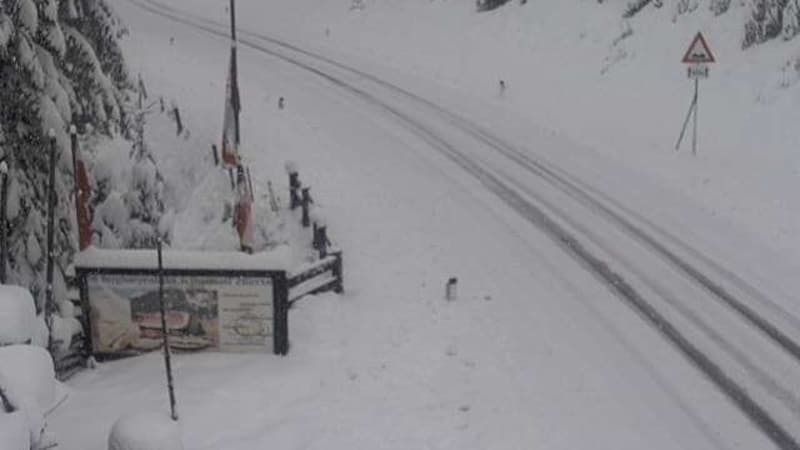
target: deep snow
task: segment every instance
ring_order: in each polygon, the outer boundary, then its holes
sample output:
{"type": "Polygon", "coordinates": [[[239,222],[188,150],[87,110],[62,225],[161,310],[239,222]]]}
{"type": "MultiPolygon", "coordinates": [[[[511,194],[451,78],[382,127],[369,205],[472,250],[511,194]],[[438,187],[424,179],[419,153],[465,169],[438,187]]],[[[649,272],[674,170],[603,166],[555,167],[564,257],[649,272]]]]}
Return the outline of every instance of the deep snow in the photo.
{"type": "MultiPolygon", "coordinates": [[[[270,179],[286,200],[283,160],[295,159],[327,216],[331,234],[345,251],[346,295],[305,298],[290,315],[291,354],[287,357],[206,354],[176,356],[176,384],[185,444],[187,449],[316,448],[694,448],[770,448],[770,443],[665,341],[543,236],[435,154],[423,140],[387,116],[306,73],[243,47],[240,60],[245,158],[254,170],[257,194],[270,179]],[[458,302],[444,302],[444,283],[454,275],[460,279],[458,302]],[[286,109],[277,109],[278,97],[286,97],[286,109]]],[[[617,10],[587,2],[530,2],[484,15],[473,14],[471,2],[373,1],[362,10],[349,10],[350,1],[238,1],[241,28],[281,35],[387,78],[480,121],[499,134],[563,166],[753,282],[794,313],[798,210],[790,192],[797,180],[796,132],[784,118],[798,105],[796,88],[779,93],[771,84],[770,60],[779,68],[785,51],[772,46],[743,55],[714,33],[730,36],[737,32],[700,14],[674,24],[649,15],[634,23],[634,37],[622,42],[628,56],[601,74],[619,23],[617,10]],[[720,63],[704,86],[701,119],[705,124],[698,157],[670,149],[689,99],[690,84],[677,60],[699,25],[706,23],[720,63]],[[754,157],[754,133],[766,150],[754,157]],[[499,77],[509,84],[501,97],[496,87],[499,77]],[[761,69],[741,73],[757,58],[761,69]],[[577,24],[568,34],[563,23],[577,24]]],[[[133,32],[126,45],[130,61],[156,90],[175,96],[192,131],[198,159],[219,137],[228,42],[145,13],[125,0],[114,2],[133,32]]],[[[69,406],[51,421],[64,448],[102,449],[113,419],[127,413],[167,407],[160,356],[108,363],[74,378],[69,406]]],[[[195,0],[191,12],[226,23],[223,1],[195,0]]],[[[173,7],[189,9],[184,1],[170,0],[173,7]]]]}

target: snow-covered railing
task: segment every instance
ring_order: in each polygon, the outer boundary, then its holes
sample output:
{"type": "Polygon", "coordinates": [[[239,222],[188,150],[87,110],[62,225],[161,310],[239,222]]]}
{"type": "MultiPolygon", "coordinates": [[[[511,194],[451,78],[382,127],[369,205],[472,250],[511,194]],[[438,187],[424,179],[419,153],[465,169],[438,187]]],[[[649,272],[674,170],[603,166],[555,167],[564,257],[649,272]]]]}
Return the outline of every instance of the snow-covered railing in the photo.
{"type": "Polygon", "coordinates": [[[289,289],[289,304],[290,306],[299,299],[305,296],[328,291],[339,293],[343,293],[343,281],[342,254],[339,250],[316,262],[301,267],[289,273],[287,282],[289,289]]]}

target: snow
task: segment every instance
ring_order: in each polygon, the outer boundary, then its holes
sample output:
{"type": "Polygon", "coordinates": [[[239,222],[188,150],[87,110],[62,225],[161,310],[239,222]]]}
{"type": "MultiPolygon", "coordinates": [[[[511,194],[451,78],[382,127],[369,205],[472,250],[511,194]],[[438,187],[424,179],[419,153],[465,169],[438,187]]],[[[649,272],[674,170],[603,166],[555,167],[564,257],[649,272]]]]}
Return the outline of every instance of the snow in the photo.
{"type": "Polygon", "coordinates": [[[18,8],[17,12],[18,16],[17,19],[21,25],[27,29],[28,33],[32,36],[37,32],[39,21],[37,9],[33,0],[18,0],[17,3],[18,8]]]}
{"type": "MultiPolygon", "coordinates": [[[[732,342],[756,342],[742,350],[786,392],[796,392],[796,364],[781,359],[748,328],[734,326],[731,315],[705,303],[708,293],[689,285],[676,271],[586,208],[500,157],[422,106],[346,71],[304,59],[429,127],[422,134],[381,107],[281,61],[240,44],[243,153],[260,193],[271,179],[283,198],[289,198],[281,160],[296,160],[346,255],[346,295],[319,295],[290,311],[291,353],[286,357],[209,354],[176,356],[173,360],[186,449],[304,448],[467,449],[543,448],[766,449],[774,446],[721,393],[654,330],[527,221],[435,150],[438,137],[496,172],[532,202],[549,202],[560,224],[589,236],[586,245],[610,259],[646,296],[666,290],[666,298],[689,299],[687,309],[717,330],[740,332],[732,342]],[[442,300],[446,281],[458,276],[458,302],[442,300]],[[292,108],[277,110],[276,98],[285,96],[292,108]]],[[[530,154],[551,161],[664,230],[688,243],[689,249],[723,262],[787,309],[786,321],[797,316],[797,209],[795,205],[797,128],[786,123],[796,113],[797,89],[777,90],[772,80],[790,52],[771,44],[742,54],[736,29],[703,8],[690,15],[669,6],[621,24],[622,2],[512,2],[491,14],[474,14],[474,1],[374,0],[351,12],[352,1],[295,0],[291,1],[238,1],[242,36],[260,45],[264,42],[245,31],[273,33],[379,76],[463,115],[530,154]],[[691,88],[678,61],[697,28],[705,28],[720,62],[702,89],[700,155],[671,149],[691,88]],[[505,93],[498,92],[499,78],[507,82],[505,93]]],[[[191,169],[177,187],[172,236],[181,249],[231,245],[221,221],[225,174],[203,171],[201,164],[219,138],[218,123],[227,57],[224,1],[195,0],[191,12],[221,23],[221,38],[151,15],[127,1],[114,1],[134,34],[126,44],[131,66],[141,70],[151,92],[168,92],[179,103],[195,149],[182,155],[165,145],[153,151],[172,174],[182,165],[191,169]]],[[[67,448],[101,450],[114,418],[129,410],[167,409],[161,355],[106,363],[73,379],[70,412],[56,415],[52,423],[67,448]],[[89,420],[96,426],[90,434],[74,431],[89,420]]],[[[795,433],[796,415],[767,399],[780,421],[795,433]]],[[[152,267],[156,255],[150,250],[129,262],[152,267]]],[[[291,240],[310,242],[310,231],[291,229],[291,240]]],[[[713,339],[693,333],[691,339],[715,350],[713,339]]],[[[737,368],[732,376],[746,380],[750,371],[737,368]]],[[[168,0],[176,9],[188,9],[184,1],[168,0]]],[[[283,209],[287,224],[300,217],[283,209]]],[[[109,252],[98,263],[125,256],[109,252]]],[[[682,314],[667,304],[671,318],[682,314]]]]}
{"type": "Polygon", "coordinates": [[[43,256],[43,252],[38,242],[38,240],[35,234],[29,234],[26,245],[26,255],[28,262],[32,265],[37,265],[43,256]]]}
{"type": "Polygon", "coordinates": [[[28,290],[18,286],[0,285],[0,346],[10,344],[21,344],[29,342],[32,339],[36,315],[34,299],[28,290]]]}
{"type": "Polygon", "coordinates": [[[145,412],[125,415],[116,421],[112,427],[108,442],[108,450],[184,450],[181,441],[181,434],[179,425],[168,416],[162,413],[145,412]]]}
{"type": "MultiPolygon", "coordinates": [[[[286,246],[280,246],[270,251],[247,254],[240,252],[225,252],[174,250],[164,250],[163,255],[163,268],[168,269],[228,270],[243,270],[279,271],[288,269],[290,262],[290,249],[286,246]]],[[[91,247],[75,256],[75,266],[79,268],[114,268],[153,269],[157,267],[157,254],[155,250],[124,250],[118,251],[91,247]]]]}
{"type": "Polygon", "coordinates": [[[30,433],[24,412],[18,411],[11,413],[5,413],[0,407],[0,446],[5,450],[30,450],[30,433]]]}
{"type": "Polygon", "coordinates": [[[53,328],[52,332],[53,340],[57,343],[58,347],[61,351],[67,351],[70,347],[72,343],[72,339],[78,334],[82,333],[82,324],[74,317],[65,317],[54,315],[53,318],[53,328]]]}
{"type": "Polygon", "coordinates": [[[25,441],[24,450],[51,448],[55,444],[53,436],[46,429],[46,419],[66,398],[67,393],[55,379],[52,359],[48,352],[40,347],[28,345],[14,345],[0,348],[0,385],[15,410],[9,417],[0,408],[0,443],[3,449],[17,449],[20,441],[25,441]],[[22,437],[23,428],[26,436],[22,437]]]}
{"type": "Polygon", "coordinates": [[[52,359],[45,349],[37,346],[27,345],[12,345],[0,347],[0,376],[2,376],[3,385],[15,396],[16,400],[41,412],[49,410],[56,402],[56,383],[52,359]]]}

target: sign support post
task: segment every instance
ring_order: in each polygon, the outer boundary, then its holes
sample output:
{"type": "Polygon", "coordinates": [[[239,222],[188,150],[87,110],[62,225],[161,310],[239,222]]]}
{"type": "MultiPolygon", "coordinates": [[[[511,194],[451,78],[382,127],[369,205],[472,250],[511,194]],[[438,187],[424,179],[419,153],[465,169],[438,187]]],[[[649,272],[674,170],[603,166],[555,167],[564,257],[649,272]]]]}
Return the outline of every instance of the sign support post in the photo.
{"type": "Polygon", "coordinates": [[[695,78],[694,105],[694,118],[693,131],[692,150],[694,155],[698,154],[697,153],[697,140],[698,120],[699,98],[699,78],[695,78]]]}
{"type": "Polygon", "coordinates": [[[688,112],[675,147],[678,150],[684,137],[690,119],[693,119],[692,149],[693,155],[697,154],[698,115],[699,103],[699,79],[709,77],[709,68],[707,64],[714,63],[715,59],[710,49],[701,33],[698,33],[695,37],[685,55],[682,62],[689,65],[687,73],[689,78],[694,79],[695,84],[694,93],[688,112]]]}

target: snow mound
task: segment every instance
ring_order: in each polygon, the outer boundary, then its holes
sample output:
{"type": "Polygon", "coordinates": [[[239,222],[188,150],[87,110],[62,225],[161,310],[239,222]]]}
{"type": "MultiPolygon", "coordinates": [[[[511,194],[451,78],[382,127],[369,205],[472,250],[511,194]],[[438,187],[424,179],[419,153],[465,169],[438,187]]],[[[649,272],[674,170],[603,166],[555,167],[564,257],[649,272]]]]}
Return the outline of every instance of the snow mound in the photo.
{"type": "Polygon", "coordinates": [[[30,446],[30,440],[28,426],[23,412],[5,413],[0,407],[0,447],[4,450],[29,450],[30,446]]]}
{"type": "Polygon", "coordinates": [[[183,450],[179,425],[163,413],[145,412],[126,415],[118,419],[112,427],[108,442],[108,450],[183,450]]]}
{"type": "Polygon", "coordinates": [[[5,388],[20,400],[41,411],[47,411],[54,405],[56,396],[56,385],[54,368],[52,358],[46,350],[38,346],[26,345],[13,345],[0,348],[0,380],[5,388]]]}
{"type": "Polygon", "coordinates": [[[35,305],[33,298],[29,291],[19,286],[0,285],[0,345],[19,344],[28,343],[32,339],[36,316],[35,305]]]}

